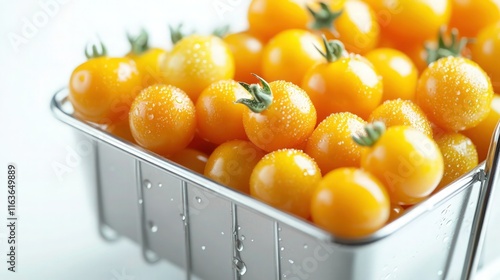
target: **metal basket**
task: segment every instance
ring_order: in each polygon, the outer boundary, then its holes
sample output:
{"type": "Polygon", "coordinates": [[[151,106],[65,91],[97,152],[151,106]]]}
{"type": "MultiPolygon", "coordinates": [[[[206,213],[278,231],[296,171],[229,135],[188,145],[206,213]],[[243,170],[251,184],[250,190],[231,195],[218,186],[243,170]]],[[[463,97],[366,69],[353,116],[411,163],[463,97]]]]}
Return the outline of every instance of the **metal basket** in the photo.
{"type": "Polygon", "coordinates": [[[496,223],[487,229],[486,222],[490,215],[499,216],[500,207],[488,207],[495,200],[500,202],[498,195],[493,198],[493,189],[497,185],[499,128],[495,131],[488,160],[439,192],[408,210],[399,218],[366,238],[359,240],[340,239],[306,221],[281,211],[241,193],[226,187],[129,142],[117,138],[93,125],[73,118],[71,106],[67,100],[68,90],[64,89],[57,92],[52,99],[51,108],[56,118],[91,137],[94,145],[98,213],[101,234],[106,227],[140,244],[145,260],[149,262],[165,259],[183,269],[188,280],[194,277],[209,280],[242,279],[279,279],[286,280],[309,279],[328,280],[415,279],[471,279],[478,267],[499,255],[499,242],[495,241],[499,228],[496,223]]]}

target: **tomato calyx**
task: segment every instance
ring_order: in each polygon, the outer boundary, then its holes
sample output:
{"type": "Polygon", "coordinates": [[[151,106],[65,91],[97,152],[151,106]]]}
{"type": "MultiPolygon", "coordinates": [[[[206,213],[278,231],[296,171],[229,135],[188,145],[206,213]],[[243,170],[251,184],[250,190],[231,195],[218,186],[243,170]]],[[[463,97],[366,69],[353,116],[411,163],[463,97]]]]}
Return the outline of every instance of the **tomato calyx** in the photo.
{"type": "Polygon", "coordinates": [[[128,33],[127,34],[127,38],[129,42],[131,45],[131,53],[138,55],[142,54],[148,50],[149,49],[148,38],[149,37],[147,32],[143,29],[142,28],[139,34],[140,35],[135,36],[135,37],[128,33]]]}
{"type": "Polygon", "coordinates": [[[245,88],[252,96],[252,99],[244,98],[239,99],[234,102],[240,103],[248,107],[251,111],[255,113],[259,113],[265,110],[272,104],[273,98],[272,90],[267,82],[256,74],[252,74],[260,81],[261,85],[257,84],[249,84],[242,82],[238,83],[245,88]]]}
{"type": "Polygon", "coordinates": [[[426,61],[428,65],[442,58],[450,56],[457,57],[461,57],[462,52],[467,44],[474,39],[463,37],[459,39],[458,36],[459,31],[455,28],[451,29],[450,37],[448,43],[445,39],[445,28],[440,28],[438,36],[438,46],[435,48],[433,48],[428,44],[425,45],[425,49],[427,53],[426,61]]]}
{"type": "Polygon", "coordinates": [[[324,34],[322,38],[325,49],[325,53],[319,48],[315,45],[316,50],[330,63],[338,60],[342,57],[346,56],[347,52],[345,49],[344,45],[341,41],[337,40],[332,40],[328,41],[325,36],[324,34]]]}
{"type": "Polygon", "coordinates": [[[225,36],[229,34],[230,29],[230,25],[226,24],[215,28],[212,32],[212,35],[216,36],[220,38],[224,38],[225,36]]]}
{"type": "Polygon", "coordinates": [[[306,6],[306,7],[309,12],[313,17],[313,21],[310,25],[310,28],[314,30],[319,30],[326,29],[330,30],[333,34],[338,35],[334,25],[334,21],[339,17],[340,17],[344,10],[334,11],[331,10],[327,3],[323,2],[319,2],[320,8],[316,11],[311,8],[312,7],[306,6]]]}
{"type": "Polygon", "coordinates": [[[364,130],[364,134],[356,134],[352,135],[352,138],[355,143],[361,146],[366,147],[370,147],[374,145],[380,138],[382,136],[386,129],[386,127],[384,123],[379,121],[375,121],[375,122],[365,125],[364,130]]]}
{"type": "Polygon", "coordinates": [[[84,52],[87,59],[90,59],[107,56],[107,50],[104,44],[99,39],[99,42],[97,43],[87,45],[84,52]],[[91,52],[89,52],[89,47],[91,50],[91,52]]]}
{"type": "Polygon", "coordinates": [[[174,45],[188,35],[193,33],[194,32],[188,33],[186,33],[182,31],[183,27],[183,24],[181,23],[174,27],[171,25],[169,25],[170,37],[172,44],[174,45]]]}

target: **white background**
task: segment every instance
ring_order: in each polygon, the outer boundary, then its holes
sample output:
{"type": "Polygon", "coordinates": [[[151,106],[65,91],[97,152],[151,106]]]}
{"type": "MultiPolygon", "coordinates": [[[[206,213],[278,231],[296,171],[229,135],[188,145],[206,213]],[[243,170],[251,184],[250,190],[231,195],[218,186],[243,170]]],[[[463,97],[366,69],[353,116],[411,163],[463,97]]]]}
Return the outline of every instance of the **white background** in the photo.
{"type": "MultiPolygon", "coordinates": [[[[187,30],[196,29],[201,33],[209,33],[214,27],[231,22],[233,31],[243,30],[246,25],[245,13],[249,0],[172,0],[154,1],[112,0],[108,1],[86,0],[26,0],[18,1],[0,0],[0,280],[63,279],[129,280],[140,279],[182,279],[183,272],[165,262],[151,266],[144,263],[137,245],[123,239],[115,243],[106,243],[98,236],[95,206],[92,193],[93,183],[88,174],[89,156],[81,155],[78,162],[67,163],[79,146],[73,130],[53,117],[49,109],[50,99],[56,90],[66,85],[72,69],[84,61],[83,47],[98,35],[106,44],[111,55],[124,55],[128,50],[125,31],[136,32],[142,26],[151,32],[151,45],[170,48],[167,24],[177,24],[184,21],[187,30]],[[9,162],[16,163],[18,170],[18,274],[7,273],[5,260],[6,246],[6,169],[9,162]],[[63,165],[69,168],[69,173],[57,174],[54,170],[55,165],[63,165]],[[47,10],[46,3],[53,4],[47,10]],[[224,6],[228,10],[216,10],[224,6]]],[[[485,273],[480,279],[491,279],[485,273]]]]}
{"type": "Polygon", "coordinates": [[[66,160],[79,145],[73,130],[53,117],[49,108],[50,99],[56,90],[66,85],[73,68],[84,61],[84,46],[98,35],[106,44],[111,55],[124,55],[128,50],[128,43],[125,36],[127,30],[133,33],[143,27],[150,32],[152,45],[166,48],[170,47],[167,25],[183,22],[187,30],[196,29],[201,33],[209,33],[213,27],[231,22],[233,31],[243,30],[246,25],[245,13],[249,0],[170,0],[154,1],[112,0],[108,1],[86,0],[63,0],[18,1],[0,0],[0,280],[19,279],[49,279],[53,280],[66,279],[126,280],[139,279],[182,279],[182,272],[166,263],[151,266],[142,261],[139,246],[123,239],[115,243],[106,243],[98,236],[95,208],[92,194],[93,182],[89,180],[86,168],[88,156],[82,155],[80,163],[68,165],[66,160]],[[11,162],[17,163],[18,171],[18,274],[6,273],[6,175],[7,165],[11,162]],[[70,167],[71,171],[58,176],[52,167],[58,163],[70,167]],[[217,10],[214,5],[225,5],[228,11],[217,10]],[[21,43],[13,43],[12,37],[22,36],[21,43]],[[43,8],[43,3],[53,3],[49,10],[43,8]]]}

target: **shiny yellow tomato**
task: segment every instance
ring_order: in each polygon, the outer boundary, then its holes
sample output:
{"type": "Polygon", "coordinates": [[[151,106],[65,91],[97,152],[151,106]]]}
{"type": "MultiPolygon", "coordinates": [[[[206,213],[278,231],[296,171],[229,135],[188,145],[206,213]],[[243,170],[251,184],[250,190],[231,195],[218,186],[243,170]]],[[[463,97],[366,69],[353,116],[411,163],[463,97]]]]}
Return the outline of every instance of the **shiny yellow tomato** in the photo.
{"type": "Polygon", "coordinates": [[[195,109],[194,105],[185,92],[180,89],[170,85],[157,84],[146,88],[138,95],[131,106],[129,118],[131,131],[134,138],[139,145],[154,152],[165,156],[169,156],[184,149],[194,137],[196,128],[195,109]]]}
{"type": "Polygon", "coordinates": [[[219,80],[234,78],[234,60],[230,49],[221,39],[215,36],[190,35],[177,42],[169,53],[161,67],[163,82],[177,87],[186,92],[194,103],[203,90],[212,83],[219,80]]]}
{"type": "Polygon", "coordinates": [[[387,187],[391,200],[391,204],[406,205],[411,205],[421,201],[433,192],[441,180],[443,175],[444,169],[443,158],[437,145],[432,138],[413,128],[408,126],[396,126],[388,127],[385,131],[378,124],[366,127],[372,131],[365,136],[355,137],[356,139],[364,138],[364,141],[358,143],[368,146],[369,148],[365,150],[362,156],[361,163],[362,168],[369,172],[379,179],[387,187]]]}
{"type": "Polygon", "coordinates": [[[312,195],[317,185],[321,179],[321,173],[317,165],[311,157],[299,150],[289,149],[282,149],[270,153],[264,156],[257,164],[251,173],[250,182],[250,194],[254,197],[267,203],[279,209],[293,214],[306,219],[310,216],[310,208],[312,195]]]}
{"type": "Polygon", "coordinates": [[[444,173],[441,181],[435,191],[439,190],[446,186],[450,183],[471,170],[478,165],[478,155],[475,147],[471,140],[462,134],[454,132],[450,132],[437,135],[434,138],[443,156],[444,164],[444,173]]]}
{"type": "Polygon", "coordinates": [[[203,174],[208,158],[206,154],[197,150],[186,148],[176,153],[169,157],[169,159],[191,170],[200,174],[203,174]]]}
{"type": "Polygon", "coordinates": [[[301,87],[307,92],[317,111],[319,123],[332,113],[343,112],[351,112],[359,116],[364,119],[380,104],[383,92],[383,86],[382,81],[373,67],[365,58],[358,55],[350,54],[346,53],[341,42],[336,40],[328,42],[324,41],[324,45],[331,46],[329,50],[324,54],[327,60],[321,63],[316,64],[309,69],[302,80],[301,87]]]}
{"type": "Polygon", "coordinates": [[[462,131],[462,133],[470,139],[471,139],[475,146],[478,154],[478,161],[483,162],[487,157],[492,137],[495,129],[497,125],[500,120],[500,95],[495,95],[491,104],[491,109],[487,117],[475,127],[462,131]]]}
{"type": "Polygon", "coordinates": [[[383,88],[383,94],[382,101],[395,99],[399,98],[408,100],[412,100],[414,98],[418,75],[416,67],[410,58],[402,52],[395,49],[387,48],[380,48],[370,51],[364,55],[373,65],[379,75],[382,76],[383,88]]]}
{"type": "Polygon", "coordinates": [[[378,45],[380,29],[375,13],[367,4],[360,0],[347,0],[341,9],[337,10],[331,5],[327,6],[328,8],[324,6],[315,13],[316,22],[312,27],[325,34],[328,39],[337,39],[342,41],[349,52],[363,54],[373,49],[378,45]],[[332,20],[324,22],[325,14],[329,14],[332,20]]]}
{"type": "Polygon", "coordinates": [[[312,133],[316,125],[316,111],[306,92],[292,83],[280,80],[269,83],[259,77],[262,87],[257,84],[245,85],[246,89],[251,93],[253,99],[241,99],[237,101],[247,106],[243,114],[243,123],[245,131],[250,141],[263,150],[267,152],[285,148],[296,148],[302,145],[312,133]]]}
{"type": "MultiPolygon", "coordinates": [[[[260,38],[265,42],[284,30],[293,29],[306,29],[312,19],[306,7],[317,8],[317,0],[252,0],[247,11],[247,17],[249,25],[249,31],[260,38]]],[[[327,0],[326,2],[335,10],[341,9],[345,1],[346,0],[327,0]]]]}
{"type": "Polygon", "coordinates": [[[130,106],[134,99],[141,89],[141,77],[134,61],[129,58],[120,58],[116,57],[98,56],[90,59],[76,67],[71,75],[69,83],[69,99],[77,115],[84,120],[101,124],[108,124],[115,123],[127,118],[130,106]]]}
{"type": "Polygon", "coordinates": [[[450,21],[448,26],[451,28],[456,28],[460,31],[461,35],[472,38],[476,37],[479,31],[483,28],[500,20],[500,3],[495,0],[452,0],[452,9],[450,21]]]}
{"type": "Polygon", "coordinates": [[[410,126],[420,131],[430,137],[434,136],[431,124],[424,113],[415,103],[410,100],[395,99],[386,101],[376,108],[370,115],[367,122],[372,122],[379,121],[384,123],[386,127],[401,125],[410,126]]]}
{"type": "Polygon", "coordinates": [[[209,157],[204,171],[204,175],[222,184],[245,193],[249,194],[250,190],[249,191],[250,176],[255,166],[265,154],[264,152],[249,141],[237,140],[232,140],[218,146],[209,157]]]}
{"type": "Polygon", "coordinates": [[[262,52],[264,46],[260,39],[248,32],[241,32],[237,33],[234,33],[227,36],[223,39],[232,52],[235,64],[235,69],[234,80],[249,83],[255,78],[251,74],[261,75],[261,70],[262,52]]]}
{"type": "Polygon", "coordinates": [[[322,121],[316,128],[308,140],[304,151],[314,159],[324,175],[334,169],[342,167],[359,167],[363,148],[355,143],[351,138],[353,134],[362,132],[366,123],[363,119],[349,112],[337,113],[332,114],[322,121]]]}
{"type": "Polygon", "coordinates": [[[379,22],[383,35],[403,44],[409,44],[417,42],[422,42],[428,39],[436,36],[440,27],[447,24],[451,15],[451,4],[450,0],[401,0],[397,1],[377,0],[365,0],[373,9],[378,16],[379,22]]]}
{"type": "Polygon", "coordinates": [[[129,119],[128,117],[127,117],[115,123],[110,124],[106,126],[105,130],[113,135],[130,142],[135,143],[135,141],[130,130],[129,119]]]}
{"type": "Polygon", "coordinates": [[[473,60],[487,73],[491,80],[495,92],[500,92],[500,65],[497,61],[500,56],[500,23],[496,23],[488,26],[480,31],[474,43],[471,48],[471,55],[473,60]]]}
{"type": "Polygon", "coordinates": [[[135,37],[128,35],[128,39],[131,46],[131,50],[126,56],[134,60],[137,66],[137,68],[141,76],[141,84],[143,88],[157,83],[161,83],[162,81],[160,68],[163,62],[166,58],[167,52],[160,48],[150,48],[148,34],[145,30],[141,30],[140,34],[135,37]]]}
{"type": "Polygon", "coordinates": [[[262,58],[262,72],[263,78],[269,81],[284,80],[299,85],[301,82],[305,73],[310,67],[324,59],[315,47],[323,49],[320,38],[308,31],[296,29],[290,29],[282,32],[278,34],[269,41],[264,48],[262,58]]]}
{"type": "Polygon", "coordinates": [[[484,71],[474,62],[468,59],[460,57],[447,57],[430,64],[427,69],[423,72],[418,81],[416,93],[416,102],[428,117],[430,121],[446,130],[453,131],[461,131],[476,126],[487,117],[493,95],[493,90],[490,80],[484,71]]]}
{"type": "Polygon", "coordinates": [[[227,141],[237,139],[244,140],[248,139],[245,132],[243,124],[243,113],[245,109],[244,105],[235,103],[235,100],[252,97],[240,84],[232,80],[221,80],[210,85],[201,93],[195,105],[196,109],[197,131],[199,136],[206,140],[215,144],[221,144],[227,141]]]}
{"type": "Polygon", "coordinates": [[[314,223],[330,232],[336,236],[343,238],[358,238],[371,234],[385,225],[389,218],[390,214],[390,203],[388,194],[382,183],[373,175],[363,170],[355,168],[340,168],[327,173],[316,188],[312,197],[311,208],[312,219],[314,223]]]}

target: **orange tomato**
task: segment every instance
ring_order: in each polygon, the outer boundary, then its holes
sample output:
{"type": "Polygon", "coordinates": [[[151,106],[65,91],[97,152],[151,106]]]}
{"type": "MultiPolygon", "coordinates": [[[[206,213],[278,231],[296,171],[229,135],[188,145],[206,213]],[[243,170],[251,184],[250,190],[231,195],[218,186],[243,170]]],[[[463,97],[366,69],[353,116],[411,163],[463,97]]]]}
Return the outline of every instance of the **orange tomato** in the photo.
{"type": "Polygon", "coordinates": [[[450,183],[471,170],[478,165],[478,155],[475,147],[471,140],[465,136],[459,133],[452,132],[441,134],[434,138],[443,156],[444,164],[445,167],[443,177],[435,191],[439,190],[446,186],[450,183]]]}
{"type": "Polygon", "coordinates": [[[410,58],[402,52],[395,49],[385,48],[380,48],[371,51],[365,54],[365,58],[372,63],[378,74],[382,76],[383,88],[383,92],[382,101],[395,99],[399,98],[408,100],[412,100],[414,98],[418,75],[418,70],[410,58]]]}
{"type": "Polygon", "coordinates": [[[389,218],[390,214],[390,203],[388,194],[382,183],[373,175],[363,170],[354,168],[340,168],[332,171],[325,175],[316,188],[312,196],[311,209],[312,219],[315,224],[329,231],[336,236],[344,238],[358,238],[371,234],[385,225],[389,218]]]}
{"type": "Polygon", "coordinates": [[[471,139],[475,146],[478,154],[478,161],[483,162],[487,157],[492,137],[495,129],[497,125],[500,120],[500,95],[495,95],[491,104],[491,109],[489,113],[486,118],[476,126],[472,128],[462,131],[462,133],[470,139],[471,139]]]}
{"type": "Polygon", "coordinates": [[[367,135],[355,137],[357,143],[370,147],[364,151],[361,160],[361,165],[363,169],[369,172],[379,179],[387,187],[391,200],[391,204],[406,205],[411,205],[421,201],[433,192],[441,180],[443,175],[444,169],[443,158],[437,145],[432,138],[413,128],[408,126],[396,126],[388,127],[385,131],[379,122],[366,127],[367,135]]]}
{"type": "Polygon", "coordinates": [[[440,27],[447,24],[451,15],[451,4],[449,0],[401,0],[397,1],[375,0],[365,0],[373,9],[378,18],[378,20],[383,36],[387,37],[396,42],[400,42],[403,45],[417,42],[421,42],[434,37],[438,32],[440,27]]]}
{"type": "Polygon", "coordinates": [[[410,126],[420,131],[430,137],[434,136],[431,124],[424,113],[414,102],[407,100],[396,99],[386,101],[376,108],[370,115],[367,122],[372,122],[379,121],[384,123],[386,127],[389,127],[399,125],[403,125],[410,126]]]}
{"type": "Polygon", "coordinates": [[[105,48],[101,44],[103,52],[92,55],[88,55],[89,59],[75,68],[71,75],[69,83],[69,94],[68,98],[72,105],[77,116],[84,120],[101,124],[108,124],[115,123],[127,118],[131,103],[139,92],[141,88],[141,78],[133,60],[129,58],[109,57],[105,56],[105,48]]]}
{"type": "Polygon", "coordinates": [[[196,109],[197,131],[202,138],[210,142],[217,144],[221,144],[227,141],[237,139],[246,140],[247,138],[243,125],[243,114],[245,106],[239,104],[235,104],[235,100],[251,97],[245,89],[239,84],[232,80],[221,80],[210,85],[201,93],[195,105],[196,109]]]}
{"type": "Polygon", "coordinates": [[[248,32],[242,32],[238,33],[234,33],[227,36],[223,39],[230,49],[233,55],[235,63],[235,71],[234,78],[236,81],[240,81],[250,83],[253,79],[252,73],[259,75],[261,75],[261,67],[263,44],[259,39],[248,32]]]}
{"type": "Polygon", "coordinates": [[[316,109],[318,114],[318,121],[321,121],[332,113],[341,112],[351,112],[359,116],[364,119],[380,104],[383,92],[383,87],[382,82],[372,65],[365,58],[358,55],[350,54],[346,53],[341,42],[336,40],[328,42],[324,38],[324,45],[327,50],[324,54],[327,61],[315,65],[310,68],[305,75],[302,81],[301,86],[308,94],[316,109]]]}
{"type": "Polygon", "coordinates": [[[250,176],[255,166],[265,154],[264,152],[249,141],[237,140],[229,141],[218,146],[209,157],[204,171],[204,175],[222,184],[245,193],[249,194],[250,190],[249,191],[250,176]]]}
{"type": "Polygon", "coordinates": [[[491,80],[495,92],[500,92],[500,66],[497,62],[497,60],[500,55],[500,36],[497,34],[500,34],[500,23],[496,23],[488,26],[480,31],[477,37],[475,42],[471,48],[471,55],[473,60],[487,73],[491,80]]]}
{"type": "Polygon", "coordinates": [[[416,102],[421,108],[427,116],[429,120],[442,128],[451,131],[461,131],[475,126],[485,119],[490,109],[490,105],[493,95],[493,90],[490,80],[484,71],[475,63],[468,59],[460,57],[447,57],[438,60],[430,65],[422,74],[418,81],[416,93],[416,102]]]}
{"type": "Polygon", "coordinates": [[[355,143],[351,138],[353,134],[362,132],[366,122],[358,116],[348,112],[336,113],[332,114],[322,121],[316,128],[308,140],[304,151],[314,159],[324,175],[334,169],[342,167],[359,167],[363,148],[355,143]]]}
{"type": "Polygon", "coordinates": [[[259,77],[258,78],[262,84],[262,88],[258,84],[244,85],[254,99],[240,99],[237,102],[247,105],[243,114],[243,123],[245,131],[250,141],[263,150],[267,152],[285,148],[295,148],[301,145],[306,141],[313,131],[316,125],[316,111],[311,101],[306,93],[299,87],[290,82],[282,81],[275,81],[268,84],[266,81],[259,77]]]}
{"type": "Polygon", "coordinates": [[[303,218],[306,219],[310,216],[310,208],[312,195],[316,186],[321,181],[321,173],[314,160],[300,150],[288,149],[282,149],[270,153],[264,156],[256,165],[251,174],[250,181],[250,194],[254,197],[267,203],[281,210],[286,211],[303,218]]]}
{"type": "Polygon", "coordinates": [[[326,4],[322,5],[317,10],[311,9],[315,20],[311,27],[326,35],[327,39],[337,39],[342,41],[349,52],[363,54],[375,48],[379,40],[379,35],[380,29],[374,11],[365,2],[358,0],[347,0],[340,10],[336,10],[336,5],[330,5],[326,4]]]}
{"type": "Polygon", "coordinates": [[[138,95],[132,104],[129,117],[131,131],[134,138],[139,145],[164,156],[168,156],[180,151],[186,147],[194,137],[196,128],[195,109],[194,105],[185,92],[180,89],[170,85],[157,84],[146,88],[138,95]]]}
{"type": "Polygon", "coordinates": [[[169,159],[176,163],[185,167],[199,174],[203,174],[208,157],[205,153],[192,149],[186,148],[176,153],[169,157],[169,159]]]}
{"type": "Polygon", "coordinates": [[[278,34],[269,41],[264,48],[262,56],[262,72],[263,78],[269,81],[282,80],[288,81],[293,83],[299,85],[307,70],[313,65],[324,59],[315,47],[321,47],[321,41],[317,36],[305,30],[293,29],[286,30],[278,34]]]}
{"type": "Polygon", "coordinates": [[[115,123],[110,124],[106,126],[105,130],[110,133],[120,138],[130,142],[135,143],[135,141],[132,135],[130,128],[129,122],[129,118],[123,118],[125,119],[119,121],[115,123]]]}
{"type": "Polygon", "coordinates": [[[448,26],[452,28],[457,28],[463,36],[472,38],[477,36],[478,32],[483,28],[500,20],[500,5],[498,1],[494,0],[452,0],[452,9],[450,21],[448,26]]]}
{"type": "Polygon", "coordinates": [[[162,65],[161,70],[164,83],[175,86],[186,92],[194,103],[203,90],[212,83],[219,80],[230,79],[234,78],[234,59],[230,49],[221,39],[215,36],[189,35],[176,43],[162,65]]]}
{"type": "Polygon", "coordinates": [[[402,206],[398,205],[391,205],[390,214],[388,221],[388,223],[393,221],[398,218],[403,214],[405,210],[402,206]]]}

